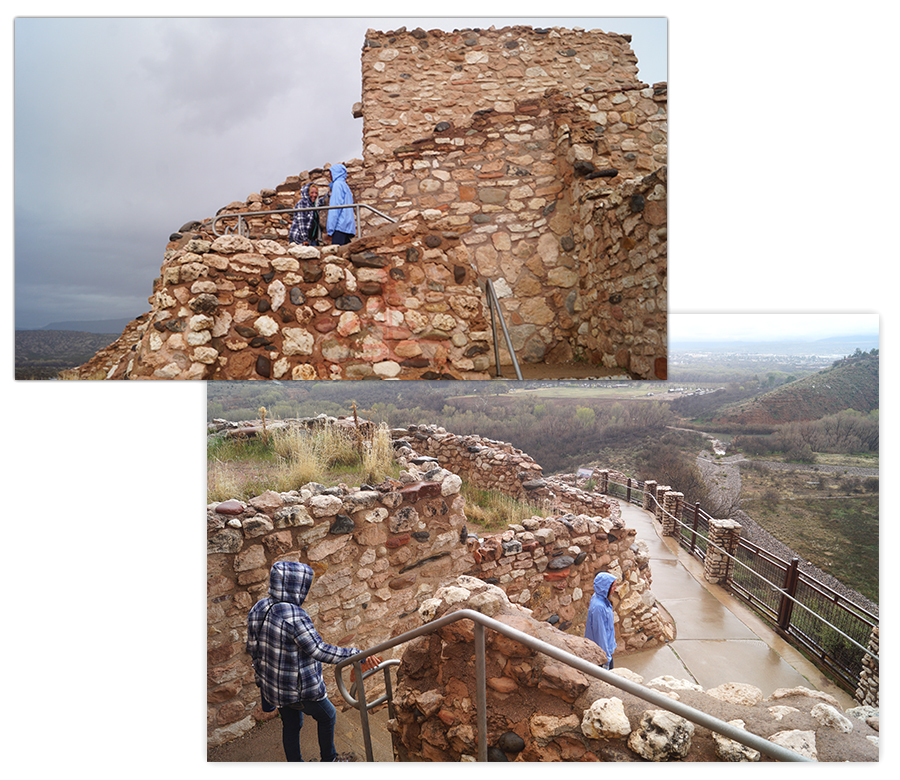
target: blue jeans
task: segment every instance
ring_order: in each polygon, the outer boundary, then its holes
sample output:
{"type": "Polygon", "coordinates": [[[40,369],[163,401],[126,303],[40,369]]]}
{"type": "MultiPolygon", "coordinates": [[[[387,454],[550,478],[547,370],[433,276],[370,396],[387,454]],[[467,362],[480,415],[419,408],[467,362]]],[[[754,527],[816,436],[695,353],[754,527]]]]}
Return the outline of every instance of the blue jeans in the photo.
{"type": "Polygon", "coordinates": [[[309,714],[317,723],[317,731],[321,762],[333,762],[336,755],[334,740],[336,710],[327,697],[319,701],[305,700],[278,708],[282,721],[282,740],[287,762],[296,762],[303,761],[301,755],[299,737],[303,722],[303,713],[309,714]]]}
{"type": "Polygon", "coordinates": [[[332,245],[344,245],[349,243],[353,239],[355,234],[342,232],[343,231],[334,231],[331,236],[331,241],[332,245]]]}

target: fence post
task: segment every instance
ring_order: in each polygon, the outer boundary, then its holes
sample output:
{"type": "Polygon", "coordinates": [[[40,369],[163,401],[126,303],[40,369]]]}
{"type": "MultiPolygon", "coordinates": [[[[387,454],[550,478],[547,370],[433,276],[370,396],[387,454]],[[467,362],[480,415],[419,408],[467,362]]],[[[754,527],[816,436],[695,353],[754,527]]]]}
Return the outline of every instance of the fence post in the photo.
{"type": "Polygon", "coordinates": [[[697,501],[694,506],[693,519],[692,531],[690,547],[690,555],[693,557],[695,553],[696,545],[697,530],[699,521],[700,505],[697,501]]]}
{"type": "Polygon", "coordinates": [[[599,483],[597,489],[602,496],[608,494],[609,486],[609,470],[605,469],[599,471],[599,483]]]}
{"type": "Polygon", "coordinates": [[[793,605],[792,597],[794,597],[796,592],[796,588],[799,578],[799,557],[793,557],[785,574],[783,586],[784,593],[781,598],[777,618],[777,632],[787,635],[790,631],[790,627],[793,605]]]}
{"type": "Polygon", "coordinates": [[[709,524],[709,538],[710,542],[704,558],[704,578],[709,582],[716,584],[725,585],[731,578],[733,567],[732,557],[736,551],[740,537],[742,526],[734,520],[727,519],[711,520],[709,524]]]}

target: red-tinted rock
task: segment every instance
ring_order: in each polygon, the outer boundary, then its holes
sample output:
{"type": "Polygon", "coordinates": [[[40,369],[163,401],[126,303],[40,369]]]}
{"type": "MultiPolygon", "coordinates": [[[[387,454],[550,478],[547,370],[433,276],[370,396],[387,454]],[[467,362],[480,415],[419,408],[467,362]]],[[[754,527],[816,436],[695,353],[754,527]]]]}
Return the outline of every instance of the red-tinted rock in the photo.
{"type": "Polygon", "coordinates": [[[405,501],[415,502],[423,499],[438,498],[441,494],[441,483],[435,482],[416,482],[401,488],[400,492],[405,501]]]}
{"type": "Polygon", "coordinates": [[[244,511],[244,507],[242,503],[234,499],[230,499],[217,505],[215,511],[221,514],[236,515],[240,514],[244,511]]]}
{"type": "Polygon", "coordinates": [[[390,549],[395,549],[409,543],[411,537],[409,533],[390,538],[385,542],[385,546],[390,549]]]}

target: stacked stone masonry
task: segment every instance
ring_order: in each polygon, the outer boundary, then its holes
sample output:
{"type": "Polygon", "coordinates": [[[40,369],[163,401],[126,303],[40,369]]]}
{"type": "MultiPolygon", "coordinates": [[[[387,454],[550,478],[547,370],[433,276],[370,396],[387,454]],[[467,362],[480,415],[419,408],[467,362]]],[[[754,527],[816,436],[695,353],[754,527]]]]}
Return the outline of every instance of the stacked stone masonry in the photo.
{"type": "Polygon", "coordinates": [[[397,214],[405,208],[445,208],[456,228],[471,227],[464,237],[478,272],[494,281],[513,322],[514,349],[527,361],[563,361],[578,357],[609,367],[622,367],[643,378],[665,378],[666,330],[666,227],[667,91],[664,83],[649,87],[637,81],[636,61],[625,37],[594,31],[509,27],[501,30],[368,32],[363,57],[364,152],[382,185],[405,177],[407,185],[363,191],[384,211],[397,214]]]}
{"type": "MultiPolygon", "coordinates": [[[[500,584],[520,606],[557,625],[569,625],[587,606],[594,574],[602,568],[622,577],[617,608],[617,638],[622,648],[637,649],[672,639],[672,628],[658,608],[650,588],[651,575],[646,549],[610,508],[603,517],[571,514],[545,518],[533,517],[496,534],[476,535],[467,525],[461,477],[441,465],[435,457],[416,452],[403,441],[398,441],[397,458],[403,468],[400,479],[354,489],[308,484],[288,493],[267,492],[246,502],[232,500],[208,505],[208,741],[214,746],[239,736],[265,718],[245,649],[247,612],[254,602],[267,594],[269,568],[276,560],[297,560],[309,564],[317,575],[305,606],[326,642],[343,646],[369,647],[422,624],[418,609],[440,586],[465,573],[500,584]]],[[[339,700],[332,674],[325,674],[330,693],[339,700]]],[[[241,436],[252,432],[252,425],[240,426],[241,436]]]]}
{"type": "Polygon", "coordinates": [[[266,238],[254,241],[238,235],[173,241],[155,289],[151,319],[140,342],[112,372],[109,378],[240,379],[486,378],[491,335],[482,305],[483,296],[467,264],[453,261],[459,241],[454,233],[432,228],[422,216],[412,215],[402,223],[346,247],[322,248],[292,245],[266,238]]]}
{"type": "MultiPolygon", "coordinates": [[[[487,744],[489,761],[676,761],[751,762],[772,760],[756,751],[662,709],[607,682],[596,679],[487,628],[486,641],[487,744]]],[[[844,712],[834,697],[805,688],[778,689],[765,699],[758,687],[730,682],[706,691],[691,681],[662,677],[647,681],[627,668],[627,656],[616,663],[615,674],[665,694],[697,710],[706,712],[815,761],[879,761],[878,715],[871,707],[858,707],[844,712]]],[[[395,717],[390,723],[396,756],[405,761],[475,761],[478,754],[473,624],[463,619],[413,641],[403,653],[395,693],[395,717]]],[[[586,638],[557,631],[511,601],[502,590],[471,577],[460,577],[434,594],[419,610],[424,623],[460,609],[476,610],[516,630],[598,665],[605,661],[603,650],[586,638]]]]}
{"type": "Polygon", "coordinates": [[[879,655],[880,633],[879,626],[875,626],[872,631],[868,648],[868,653],[863,657],[861,674],[855,696],[857,701],[864,705],[879,707],[879,655]]]}
{"type": "MultiPolygon", "coordinates": [[[[230,220],[188,222],[172,236],[150,302],[152,308],[116,344],[73,372],[79,376],[152,379],[488,378],[495,370],[483,280],[493,280],[519,362],[563,364],[579,361],[646,379],[666,378],[667,288],[667,86],[641,84],[627,37],[595,31],[510,27],[499,30],[368,32],[362,51],[362,100],[354,112],[363,118],[363,159],[345,162],[356,202],[365,203],[398,220],[397,225],[363,209],[357,239],[346,248],[288,247],[289,214],[275,213],[294,207],[304,182],[328,183],[327,166],[289,176],[283,183],[226,205],[216,215],[230,220]],[[244,213],[249,244],[217,238],[244,213]]],[[[501,346],[500,365],[512,362],[501,346]]]]}

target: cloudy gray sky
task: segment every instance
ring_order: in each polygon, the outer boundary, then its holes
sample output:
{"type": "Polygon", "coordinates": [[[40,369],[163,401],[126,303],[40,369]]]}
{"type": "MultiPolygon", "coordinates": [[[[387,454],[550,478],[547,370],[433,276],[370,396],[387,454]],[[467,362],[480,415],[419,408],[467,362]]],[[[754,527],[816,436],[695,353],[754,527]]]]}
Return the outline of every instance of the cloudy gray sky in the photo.
{"type": "Polygon", "coordinates": [[[361,97],[360,55],[366,29],[500,27],[512,24],[585,28],[632,34],[642,80],[650,84],[667,79],[667,28],[666,19],[506,17],[434,18],[17,18],[15,23],[15,327],[29,329],[61,321],[134,317],[147,311],[152,282],[158,274],[168,236],[189,220],[211,217],[223,205],[284,181],[287,176],[327,163],[361,156],[362,120],[352,119],[351,108],[361,97]]]}

